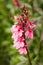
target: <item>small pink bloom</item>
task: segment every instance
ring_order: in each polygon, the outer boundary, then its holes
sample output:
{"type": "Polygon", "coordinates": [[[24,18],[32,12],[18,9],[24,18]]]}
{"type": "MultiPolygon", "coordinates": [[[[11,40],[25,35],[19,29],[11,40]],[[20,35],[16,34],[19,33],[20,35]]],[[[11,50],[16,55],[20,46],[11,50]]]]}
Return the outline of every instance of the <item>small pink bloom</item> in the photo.
{"type": "Polygon", "coordinates": [[[19,47],[24,47],[24,38],[23,37],[19,37],[15,39],[14,40],[14,45],[16,48],[17,49],[21,48],[19,47]]]}
{"type": "Polygon", "coordinates": [[[15,23],[11,28],[11,32],[14,33],[12,32],[17,31],[19,26],[18,27],[18,23],[15,23]]]}
{"type": "Polygon", "coordinates": [[[22,30],[15,32],[15,35],[17,35],[21,37],[23,35],[22,31],[23,32],[22,30]]]}
{"type": "Polygon", "coordinates": [[[20,47],[24,47],[24,42],[19,42],[21,41],[15,42],[14,40],[14,45],[16,48],[17,49],[22,48],[20,47]]]}
{"type": "Polygon", "coordinates": [[[33,31],[30,29],[28,29],[25,33],[26,37],[31,38],[29,39],[33,39],[33,31]]]}
{"type": "Polygon", "coordinates": [[[17,34],[13,34],[12,37],[13,40],[17,41],[19,36],[17,34]]]}
{"type": "Polygon", "coordinates": [[[22,36],[23,31],[21,27],[22,26],[19,26],[16,24],[12,26],[11,31],[14,36],[19,35],[17,36],[22,36]]]}
{"type": "Polygon", "coordinates": [[[22,32],[15,32],[14,34],[13,32],[12,39],[15,40],[20,41],[24,41],[24,38],[21,38],[22,34],[22,32]]]}
{"type": "Polygon", "coordinates": [[[29,26],[31,29],[36,27],[36,25],[30,22],[29,21],[29,26]]]}
{"type": "Polygon", "coordinates": [[[23,42],[24,42],[25,39],[23,37],[19,37],[18,40],[18,41],[23,42]]]}
{"type": "Polygon", "coordinates": [[[21,54],[27,54],[27,51],[25,47],[23,48],[21,48],[17,51],[21,54]]]}

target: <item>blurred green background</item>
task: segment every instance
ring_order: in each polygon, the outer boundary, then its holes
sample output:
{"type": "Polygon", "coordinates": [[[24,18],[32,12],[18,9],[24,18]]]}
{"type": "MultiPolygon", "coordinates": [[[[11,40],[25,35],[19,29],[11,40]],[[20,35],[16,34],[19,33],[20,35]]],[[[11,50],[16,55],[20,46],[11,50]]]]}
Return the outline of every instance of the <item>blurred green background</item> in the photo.
{"type": "MultiPolygon", "coordinates": [[[[13,46],[13,42],[11,37],[12,35],[10,29],[14,22],[14,18],[13,17],[14,15],[18,15],[19,13],[19,8],[14,6],[12,2],[12,0],[0,0],[0,65],[24,65],[22,64],[26,65],[30,65],[27,63],[29,63],[26,56],[22,55],[21,56],[13,46]]],[[[43,0],[20,0],[21,5],[23,6],[25,4],[28,6],[32,15],[35,19],[34,23],[37,25],[36,29],[34,31],[34,39],[32,40],[28,40],[27,38],[27,40],[29,44],[29,48],[28,46],[29,49],[30,57],[33,65],[43,65],[43,0]]]]}

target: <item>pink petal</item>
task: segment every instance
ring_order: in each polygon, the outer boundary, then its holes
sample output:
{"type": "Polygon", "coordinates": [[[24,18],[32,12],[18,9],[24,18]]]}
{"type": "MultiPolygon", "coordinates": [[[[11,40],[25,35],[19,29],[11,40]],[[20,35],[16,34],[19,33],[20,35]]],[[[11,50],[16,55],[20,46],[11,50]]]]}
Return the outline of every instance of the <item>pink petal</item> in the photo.
{"type": "Polygon", "coordinates": [[[24,50],[24,54],[27,54],[27,51],[25,47],[24,50]]]}
{"type": "Polygon", "coordinates": [[[31,38],[29,39],[33,39],[33,32],[30,28],[29,30],[25,32],[26,37],[31,38]]]}
{"type": "Polygon", "coordinates": [[[24,47],[24,42],[21,42],[21,47],[24,47]]]}
{"type": "Polygon", "coordinates": [[[29,26],[31,29],[36,27],[36,25],[30,22],[29,21],[29,26]]]}
{"type": "Polygon", "coordinates": [[[17,51],[21,54],[27,54],[26,48],[21,48],[17,51]]]}
{"type": "Polygon", "coordinates": [[[24,42],[21,42],[17,41],[19,42],[14,41],[14,47],[15,45],[16,49],[20,49],[19,48],[24,46],[24,42]]]}
{"type": "Polygon", "coordinates": [[[16,47],[16,49],[19,49],[21,46],[19,42],[14,42],[14,47],[16,47]]]}
{"type": "Polygon", "coordinates": [[[23,54],[23,49],[21,48],[17,51],[21,54],[23,54]]]}

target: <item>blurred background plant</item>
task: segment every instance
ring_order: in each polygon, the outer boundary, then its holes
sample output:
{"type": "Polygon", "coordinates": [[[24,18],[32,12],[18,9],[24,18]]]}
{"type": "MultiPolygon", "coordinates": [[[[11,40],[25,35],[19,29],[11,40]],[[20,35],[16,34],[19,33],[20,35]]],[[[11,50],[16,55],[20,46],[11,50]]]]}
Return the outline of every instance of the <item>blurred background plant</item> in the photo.
{"type": "MultiPolygon", "coordinates": [[[[30,65],[27,63],[29,63],[26,57],[27,56],[19,55],[19,54],[15,48],[13,46],[13,42],[11,37],[11,33],[10,29],[14,22],[14,17],[13,19],[14,15],[18,15],[19,13],[19,8],[15,6],[14,5],[12,1],[13,0],[0,0],[0,65],[24,65],[22,64],[26,65],[30,65]]],[[[32,40],[28,40],[27,38],[28,44],[29,42],[29,47],[28,47],[30,51],[29,51],[31,59],[33,65],[43,65],[43,0],[20,0],[20,2],[22,5],[23,7],[24,4],[29,7],[32,17],[34,17],[35,18],[33,22],[34,23],[37,25],[35,30],[34,33],[34,39],[32,40]]]]}

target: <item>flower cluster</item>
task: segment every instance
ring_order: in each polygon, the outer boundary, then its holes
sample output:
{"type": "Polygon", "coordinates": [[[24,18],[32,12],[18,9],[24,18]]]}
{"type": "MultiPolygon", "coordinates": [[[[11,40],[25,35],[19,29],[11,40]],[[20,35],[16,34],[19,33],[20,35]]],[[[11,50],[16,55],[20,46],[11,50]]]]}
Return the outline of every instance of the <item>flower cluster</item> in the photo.
{"type": "Polygon", "coordinates": [[[20,17],[15,16],[15,18],[18,22],[13,25],[11,29],[13,41],[14,41],[14,47],[16,47],[16,48],[20,54],[27,54],[27,50],[26,49],[27,45],[25,44],[25,37],[31,38],[29,39],[33,39],[33,30],[32,29],[37,26],[34,24],[27,18],[22,19],[20,15],[20,17]],[[24,34],[25,36],[24,38],[24,34]]]}
{"type": "Polygon", "coordinates": [[[26,47],[25,43],[24,42],[25,40],[23,36],[23,32],[24,32],[21,26],[19,25],[17,24],[19,23],[15,23],[12,27],[11,29],[12,35],[12,37],[14,41],[14,46],[17,47],[15,48],[19,50],[17,51],[21,54],[27,54],[26,47]],[[24,51],[25,51],[25,52],[24,53],[24,51]]]}

